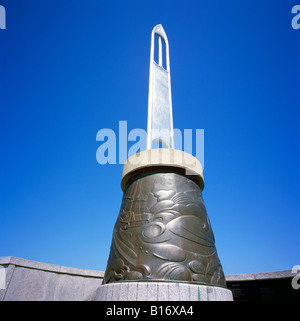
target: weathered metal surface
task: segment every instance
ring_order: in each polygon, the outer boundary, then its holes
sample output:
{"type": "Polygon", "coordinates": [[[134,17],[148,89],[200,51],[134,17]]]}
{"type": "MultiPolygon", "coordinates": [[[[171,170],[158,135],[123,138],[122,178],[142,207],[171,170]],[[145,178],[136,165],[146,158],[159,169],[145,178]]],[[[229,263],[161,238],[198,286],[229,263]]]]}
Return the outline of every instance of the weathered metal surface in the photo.
{"type": "Polygon", "coordinates": [[[118,282],[131,280],[144,281],[185,281],[193,283],[225,286],[225,279],[215,246],[215,241],[213,233],[205,207],[199,185],[189,178],[176,173],[162,173],[152,172],[133,181],[125,191],[119,215],[113,231],[113,238],[107,267],[104,278],[104,283],[118,282]]]}

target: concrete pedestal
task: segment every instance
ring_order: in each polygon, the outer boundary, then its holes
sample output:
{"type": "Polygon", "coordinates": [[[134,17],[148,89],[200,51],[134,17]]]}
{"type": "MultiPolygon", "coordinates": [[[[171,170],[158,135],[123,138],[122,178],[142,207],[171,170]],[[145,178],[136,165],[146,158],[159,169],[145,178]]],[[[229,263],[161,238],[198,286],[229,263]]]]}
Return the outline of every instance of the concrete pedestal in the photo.
{"type": "Polygon", "coordinates": [[[232,291],[222,287],[199,285],[175,282],[121,282],[119,283],[113,283],[102,285],[98,289],[96,297],[96,301],[233,301],[232,291]]]}

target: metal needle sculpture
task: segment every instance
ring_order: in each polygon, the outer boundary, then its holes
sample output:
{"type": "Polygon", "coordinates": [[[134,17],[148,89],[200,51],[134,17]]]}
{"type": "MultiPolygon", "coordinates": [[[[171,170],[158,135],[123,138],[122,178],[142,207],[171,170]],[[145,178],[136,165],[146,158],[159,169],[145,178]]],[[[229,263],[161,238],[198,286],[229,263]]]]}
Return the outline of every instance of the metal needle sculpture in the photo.
{"type": "MultiPolygon", "coordinates": [[[[161,166],[154,166],[150,163],[131,172],[130,179],[122,178],[124,194],[120,211],[114,228],[111,248],[103,284],[133,280],[138,281],[161,281],[184,282],[213,285],[226,287],[224,275],[216,250],[214,236],[202,197],[203,183],[203,177],[198,174],[198,180],[185,174],[181,167],[168,164],[161,164],[161,166]]],[[[150,70],[148,110],[148,134],[147,149],[151,151],[152,144],[156,139],[175,152],[174,147],[169,58],[169,47],[167,38],[162,26],[158,25],[153,29],[151,39],[150,70]],[[159,46],[158,65],[154,60],[154,34],[159,35],[159,46]],[[161,39],[165,42],[166,50],[166,70],[162,64],[162,48],[161,39]]]]}
{"type": "Polygon", "coordinates": [[[159,141],[168,148],[174,148],[173,120],[172,111],[171,85],[170,74],[169,47],[168,40],[162,25],[157,25],[153,30],[151,36],[150,66],[149,77],[148,113],[147,134],[147,149],[151,149],[153,141],[159,141]],[[154,59],[155,35],[158,35],[158,65],[154,59]],[[165,53],[166,68],[163,67],[162,45],[162,41],[164,41],[166,50],[165,53]]]}

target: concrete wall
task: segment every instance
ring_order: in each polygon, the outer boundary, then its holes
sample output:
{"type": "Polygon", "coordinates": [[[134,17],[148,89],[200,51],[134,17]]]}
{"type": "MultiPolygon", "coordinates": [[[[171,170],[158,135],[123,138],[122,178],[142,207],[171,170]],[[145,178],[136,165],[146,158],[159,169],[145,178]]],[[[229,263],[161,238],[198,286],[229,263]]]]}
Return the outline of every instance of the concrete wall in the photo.
{"type": "Polygon", "coordinates": [[[66,267],[38,262],[12,257],[0,257],[0,301],[52,301],[68,300],[73,301],[91,301],[95,299],[97,289],[102,283],[104,273],[99,271],[87,270],[66,267]]]}
{"type": "Polygon", "coordinates": [[[231,290],[235,301],[300,301],[300,289],[294,289],[292,285],[292,281],[295,276],[290,269],[281,271],[258,273],[227,275],[226,276],[227,287],[231,290]]]}
{"type": "MultiPolygon", "coordinates": [[[[0,301],[70,301],[93,301],[96,297],[97,290],[102,283],[104,272],[91,270],[78,269],[43,263],[33,261],[14,257],[0,257],[0,301]]],[[[226,275],[226,280],[228,288],[232,291],[235,301],[272,300],[291,300],[300,301],[300,289],[294,290],[291,284],[292,280],[295,275],[290,270],[282,271],[261,273],[245,274],[226,275]]]]}

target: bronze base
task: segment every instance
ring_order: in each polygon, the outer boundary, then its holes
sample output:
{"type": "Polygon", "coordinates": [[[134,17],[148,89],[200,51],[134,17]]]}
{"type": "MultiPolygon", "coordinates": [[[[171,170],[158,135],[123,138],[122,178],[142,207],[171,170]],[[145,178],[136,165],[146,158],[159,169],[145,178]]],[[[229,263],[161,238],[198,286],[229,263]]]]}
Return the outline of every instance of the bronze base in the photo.
{"type": "Polygon", "coordinates": [[[126,186],[119,215],[113,231],[113,238],[103,284],[117,282],[122,282],[130,280],[141,281],[171,281],[175,282],[182,281],[199,284],[213,285],[226,287],[225,277],[216,250],[214,237],[204,203],[200,186],[193,178],[176,172],[171,169],[167,171],[152,170],[134,177],[126,186]]]}

